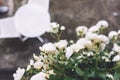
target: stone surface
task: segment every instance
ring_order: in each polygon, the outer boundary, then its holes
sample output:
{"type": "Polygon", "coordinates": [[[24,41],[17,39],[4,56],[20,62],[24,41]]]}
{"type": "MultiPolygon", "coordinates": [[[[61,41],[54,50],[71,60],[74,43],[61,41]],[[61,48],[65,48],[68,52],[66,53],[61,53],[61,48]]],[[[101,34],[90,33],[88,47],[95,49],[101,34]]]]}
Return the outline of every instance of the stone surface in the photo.
{"type": "MultiPolygon", "coordinates": [[[[120,5],[119,6],[120,1],[118,0],[63,0],[65,1],[61,0],[51,0],[50,13],[51,11],[52,21],[56,21],[60,23],[61,24],[65,25],[67,28],[67,35],[68,33],[67,37],[69,38],[70,34],[71,35],[75,36],[75,34],[73,30],[74,30],[74,28],[80,25],[84,25],[89,27],[95,24],[96,24],[97,21],[105,19],[106,20],[110,23],[110,28],[107,30],[112,30],[112,29],[116,30],[116,29],[120,28],[119,25],[120,11],[119,13],[120,5]],[[116,16],[113,15],[117,14],[116,15],[116,16]]],[[[73,38],[72,36],[71,38],[73,38]]]]}
{"type": "MultiPolygon", "coordinates": [[[[76,27],[80,25],[84,25],[89,27],[97,23],[97,21],[105,19],[106,20],[110,23],[110,27],[104,32],[108,33],[111,30],[115,30],[120,29],[119,25],[120,25],[120,5],[120,0],[51,0],[50,3],[50,12],[52,19],[52,21],[55,21],[61,24],[61,25],[65,25],[67,29],[65,32],[65,34],[63,37],[63,38],[72,39],[76,39],[75,33],[74,31],[76,27]]],[[[8,70],[6,69],[10,70],[12,69],[13,71],[19,66],[23,67],[27,65],[28,64],[30,59],[32,58],[32,54],[35,53],[39,54],[39,50],[38,48],[43,44],[36,39],[30,39],[25,42],[23,42],[19,39],[0,39],[0,70],[4,70],[2,69],[8,70]]],[[[22,0],[14,0],[15,4],[15,10],[21,5],[21,1],[24,1],[22,0]]],[[[48,35],[46,34],[42,36],[50,41],[52,41],[51,37],[48,35]]]]}

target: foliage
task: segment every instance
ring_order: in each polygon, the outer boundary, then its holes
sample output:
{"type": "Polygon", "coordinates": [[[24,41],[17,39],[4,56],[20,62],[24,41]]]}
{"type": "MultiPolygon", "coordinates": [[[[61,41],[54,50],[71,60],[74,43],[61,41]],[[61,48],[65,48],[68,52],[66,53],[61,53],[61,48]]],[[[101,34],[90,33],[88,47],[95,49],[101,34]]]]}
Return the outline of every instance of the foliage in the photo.
{"type": "Polygon", "coordinates": [[[26,70],[22,71],[19,69],[14,75],[14,80],[120,80],[120,29],[118,32],[114,31],[112,31],[108,34],[108,38],[107,36],[102,34],[103,30],[109,27],[107,21],[101,20],[96,25],[91,27],[88,29],[87,27],[83,26],[79,26],[76,30],[77,35],[79,40],[75,41],[60,40],[61,33],[65,30],[65,27],[60,25],[56,23],[55,22],[51,24],[51,28],[48,32],[59,42],[53,43],[47,43],[40,47],[40,55],[33,55],[34,59],[35,60],[30,60],[30,64],[28,65],[26,70]],[[15,78],[19,76],[19,79],[15,78]]]}

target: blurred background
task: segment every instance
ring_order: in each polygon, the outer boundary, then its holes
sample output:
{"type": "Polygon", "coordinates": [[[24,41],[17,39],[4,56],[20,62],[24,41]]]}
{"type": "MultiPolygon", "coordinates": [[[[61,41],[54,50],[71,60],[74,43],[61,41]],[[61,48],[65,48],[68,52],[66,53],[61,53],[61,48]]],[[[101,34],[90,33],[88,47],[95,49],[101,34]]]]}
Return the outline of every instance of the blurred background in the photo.
{"type": "MultiPolygon", "coordinates": [[[[51,17],[51,21],[54,21],[59,23],[60,24],[65,26],[66,27],[66,31],[62,34],[65,34],[61,37],[64,39],[72,39],[76,40],[75,28],[80,25],[84,25],[89,27],[97,23],[97,21],[102,20],[107,20],[110,24],[110,26],[105,32],[106,35],[110,30],[116,30],[120,29],[120,0],[50,0],[50,10],[49,10],[51,17]]],[[[41,42],[36,39],[28,39],[27,41],[23,42],[18,38],[13,38],[15,39],[0,39],[0,80],[13,80],[12,75],[19,66],[21,67],[25,67],[29,62],[30,59],[32,59],[32,54],[34,53],[39,54],[39,46],[43,45],[42,44],[41,42]]],[[[0,0],[0,17],[1,19],[7,17],[13,16],[17,9],[22,5],[27,3],[27,0],[0,0]],[[6,7],[5,10],[1,10],[2,7],[6,7]]],[[[42,36],[43,39],[53,42],[55,40],[51,38],[49,34],[48,35],[47,33],[42,36]]]]}

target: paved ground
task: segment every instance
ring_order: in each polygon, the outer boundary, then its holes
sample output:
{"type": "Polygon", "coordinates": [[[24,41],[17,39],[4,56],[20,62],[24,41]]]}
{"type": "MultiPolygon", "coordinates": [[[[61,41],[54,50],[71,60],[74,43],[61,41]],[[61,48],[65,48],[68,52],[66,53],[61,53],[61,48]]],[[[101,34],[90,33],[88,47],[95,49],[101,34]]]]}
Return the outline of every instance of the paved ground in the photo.
{"type": "Polygon", "coordinates": [[[15,71],[7,70],[0,70],[0,80],[13,80],[13,76],[12,76],[15,71]]]}

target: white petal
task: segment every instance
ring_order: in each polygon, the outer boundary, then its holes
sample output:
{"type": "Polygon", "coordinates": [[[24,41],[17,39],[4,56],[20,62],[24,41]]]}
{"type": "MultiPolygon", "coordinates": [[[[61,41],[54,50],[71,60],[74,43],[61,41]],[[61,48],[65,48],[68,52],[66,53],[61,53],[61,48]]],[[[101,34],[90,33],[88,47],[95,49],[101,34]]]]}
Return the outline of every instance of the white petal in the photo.
{"type": "Polygon", "coordinates": [[[112,61],[114,61],[112,62],[120,61],[120,55],[116,55],[113,59],[112,61]]]}
{"type": "Polygon", "coordinates": [[[99,27],[107,28],[109,25],[107,21],[105,20],[100,20],[96,25],[99,27]]]}
{"type": "Polygon", "coordinates": [[[41,72],[33,76],[32,77],[30,80],[47,80],[45,77],[45,73],[41,72]]]}
{"type": "Polygon", "coordinates": [[[66,50],[66,54],[65,54],[68,60],[72,55],[73,53],[73,49],[70,47],[69,46],[66,50]]]}

